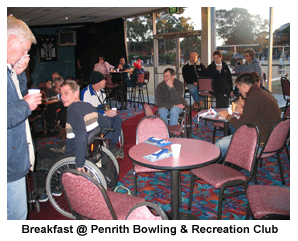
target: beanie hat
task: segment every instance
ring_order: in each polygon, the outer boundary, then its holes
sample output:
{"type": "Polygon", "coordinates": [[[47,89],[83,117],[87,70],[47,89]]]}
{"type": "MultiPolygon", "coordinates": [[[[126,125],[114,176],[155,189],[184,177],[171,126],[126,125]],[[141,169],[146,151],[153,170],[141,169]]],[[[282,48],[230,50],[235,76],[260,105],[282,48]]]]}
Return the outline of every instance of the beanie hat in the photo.
{"type": "Polygon", "coordinates": [[[140,59],[134,63],[134,66],[138,69],[140,69],[143,63],[141,62],[144,62],[140,59]]]}
{"type": "Polygon", "coordinates": [[[98,83],[105,79],[104,75],[101,73],[97,71],[92,71],[91,75],[90,76],[90,84],[93,85],[98,83]]]}

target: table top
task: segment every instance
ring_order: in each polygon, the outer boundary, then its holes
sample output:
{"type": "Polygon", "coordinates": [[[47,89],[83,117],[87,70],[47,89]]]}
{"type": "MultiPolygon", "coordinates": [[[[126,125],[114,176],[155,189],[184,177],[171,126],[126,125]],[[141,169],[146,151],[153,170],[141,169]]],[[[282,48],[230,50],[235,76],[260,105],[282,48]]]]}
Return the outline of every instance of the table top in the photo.
{"type": "MultiPolygon", "coordinates": [[[[156,169],[169,170],[183,170],[192,169],[205,166],[210,164],[217,160],[220,155],[220,151],[218,147],[211,143],[205,141],[193,139],[183,138],[169,138],[165,140],[171,141],[173,145],[177,143],[182,145],[180,153],[180,157],[176,159],[172,157],[170,157],[157,161],[152,162],[142,157],[151,154],[161,149],[161,148],[150,144],[144,143],[140,143],[132,147],[129,151],[129,157],[137,164],[147,167],[156,169]]],[[[171,145],[166,146],[162,147],[171,150],[171,145]]]]}
{"type": "MultiPolygon", "coordinates": [[[[229,122],[228,120],[218,115],[219,116],[213,117],[205,117],[201,119],[204,119],[216,122],[229,122]]],[[[224,110],[228,111],[228,108],[218,108],[214,109],[217,113],[224,110]]],[[[198,112],[198,116],[208,111],[209,110],[200,110],[202,111],[198,112]]],[[[240,114],[238,113],[233,113],[233,115],[237,118],[241,117],[240,116],[240,114]]]]}
{"type": "Polygon", "coordinates": [[[48,98],[43,100],[42,99],[42,104],[47,105],[47,104],[51,104],[61,102],[61,100],[57,98],[48,98]]]}

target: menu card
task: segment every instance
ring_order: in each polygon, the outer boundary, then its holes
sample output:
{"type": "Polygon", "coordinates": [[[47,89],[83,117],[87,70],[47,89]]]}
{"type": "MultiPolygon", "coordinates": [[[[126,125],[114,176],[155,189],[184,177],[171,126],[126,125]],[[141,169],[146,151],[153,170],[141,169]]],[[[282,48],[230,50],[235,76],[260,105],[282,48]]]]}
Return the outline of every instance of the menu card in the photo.
{"type": "Polygon", "coordinates": [[[161,148],[163,149],[159,150],[156,152],[152,154],[144,156],[142,157],[148,160],[154,162],[152,161],[157,161],[162,159],[167,158],[172,156],[172,152],[169,150],[165,148],[161,148]]]}
{"type": "Polygon", "coordinates": [[[160,147],[162,147],[172,144],[172,142],[162,139],[153,137],[148,138],[150,139],[143,141],[146,143],[160,147]]]}

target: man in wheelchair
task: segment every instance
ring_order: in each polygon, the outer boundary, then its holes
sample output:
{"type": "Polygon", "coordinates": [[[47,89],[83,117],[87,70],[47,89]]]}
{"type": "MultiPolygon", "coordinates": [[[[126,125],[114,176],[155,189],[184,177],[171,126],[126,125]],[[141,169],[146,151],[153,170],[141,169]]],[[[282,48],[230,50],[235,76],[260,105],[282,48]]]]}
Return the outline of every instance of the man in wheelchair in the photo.
{"type": "MultiPolygon", "coordinates": [[[[88,140],[88,136],[95,128],[99,126],[103,129],[104,128],[112,128],[112,125],[110,121],[97,111],[97,109],[90,104],[82,101],[80,101],[80,96],[79,85],[74,81],[65,81],[61,86],[61,99],[64,106],[67,107],[66,139],[66,153],[74,153],[76,158],[75,160],[77,169],[80,171],[84,171],[85,158],[88,140]]],[[[115,132],[109,132],[105,138],[110,140],[109,148],[116,157],[117,153],[116,149],[116,145],[119,139],[119,134],[115,136],[115,132]]]]}
{"type": "Polygon", "coordinates": [[[122,120],[120,115],[118,115],[116,111],[110,109],[106,102],[106,94],[104,90],[106,83],[104,75],[101,73],[96,71],[92,71],[90,78],[90,84],[85,88],[81,92],[81,100],[90,104],[97,109],[100,114],[100,121],[103,119],[110,122],[112,127],[114,130],[114,134],[111,140],[111,145],[110,149],[116,158],[124,158],[124,152],[122,148],[117,149],[114,147],[114,143],[117,143],[121,134],[121,130],[122,120]]]}

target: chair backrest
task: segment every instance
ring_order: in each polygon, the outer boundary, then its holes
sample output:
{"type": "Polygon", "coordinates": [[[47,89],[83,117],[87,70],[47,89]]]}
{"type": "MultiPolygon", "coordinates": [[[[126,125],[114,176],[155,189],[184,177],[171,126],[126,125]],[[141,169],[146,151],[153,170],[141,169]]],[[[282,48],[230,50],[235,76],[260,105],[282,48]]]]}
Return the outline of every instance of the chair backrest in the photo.
{"type": "Polygon", "coordinates": [[[290,119],[290,103],[286,108],[284,112],[283,118],[289,117],[290,119]]]}
{"type": "Polygon", "coordinates": [[[126,220],[168,220],[168,218],[167,216],[160,206],[156,204],[148,202],[141,202],[134,206],[127,215],[126,220]],[[155,216],[148,208],[149,207],[155,211],[159,216],[155,216]]]}
{"type": "Polygon", "coordinates": [[[144,83],[145,78],[145,74],[138,74],[137,84],[140,83],[144,83]]]}
{"type": "Polygon", "coordinates": [[[136,138],[136,144],[143,142],[149,138],[151,137],[162,138],[162,139],[169,138],[169,134],[168,127],[164,121],[160,117],[156,116],[145,116],[139,123],[137,127],[136,138]]]}
{"type": "Polygon", "coordinates": [[[149,83],[150,73],[149,71],[148,71],[146,71],[144,77],[145,80],[148,80],[149,83]]]}
{"type": "Polygon", "coordinates": [[[111,75],[105,75],[106,85],[107,86],[113,86],[112,77],[111,75]]]}
{"type": "Polygon", "coordinates": [[[144,111],[146,116],[153,115],[154,115],[154,113],[150,106],[148,105],[150,104],[144,103],[143,105],[144,111]]]}
{"type": "Polygon", "coordinates": [[[111,220],[113,219],[117,219],[116,215],[105,190],[102,185],[92,178],[86,174],[75,170],[70,169],[62,171],[61,180],[63,190],[66,195],[68,203],[71,209],[72,214],[79,219],[111,220]]]}
{"type": "Polygon", "coordinates": [[[260,155],[263,159],[263,157],[270,156],[283,149],[288,136],[290,131],[290,118],[284,118],[274,126],[264,146],[262,153],[261,152],[260,155]]]}
{"type": "Polygon", "coordinates": [[[208,78],[201,78],[198,80],[199,92],[210,92],[208,91],[212,92],[213,91],[212,84],[212,79],[208,78]]]}
{"type": "Polygon", "coordinates": [[[286,97],[284,96],[289,96],[290,98],[290,84],[289,80],[285,77],[281,77],[281,84],[284,98],[286,97]]]}
{"type": "Polygon", "coordinates": [[[252,173],[254,169],[254,166],[256,162],[256,157],[257,151],[259,144],[259,135],[258,128],[254,126],[250,125],[241,125],[236,131],[233,135],[232,139],[230,143],[228,151],[226,156],[225,161],[236,165],[252,173]]]}

